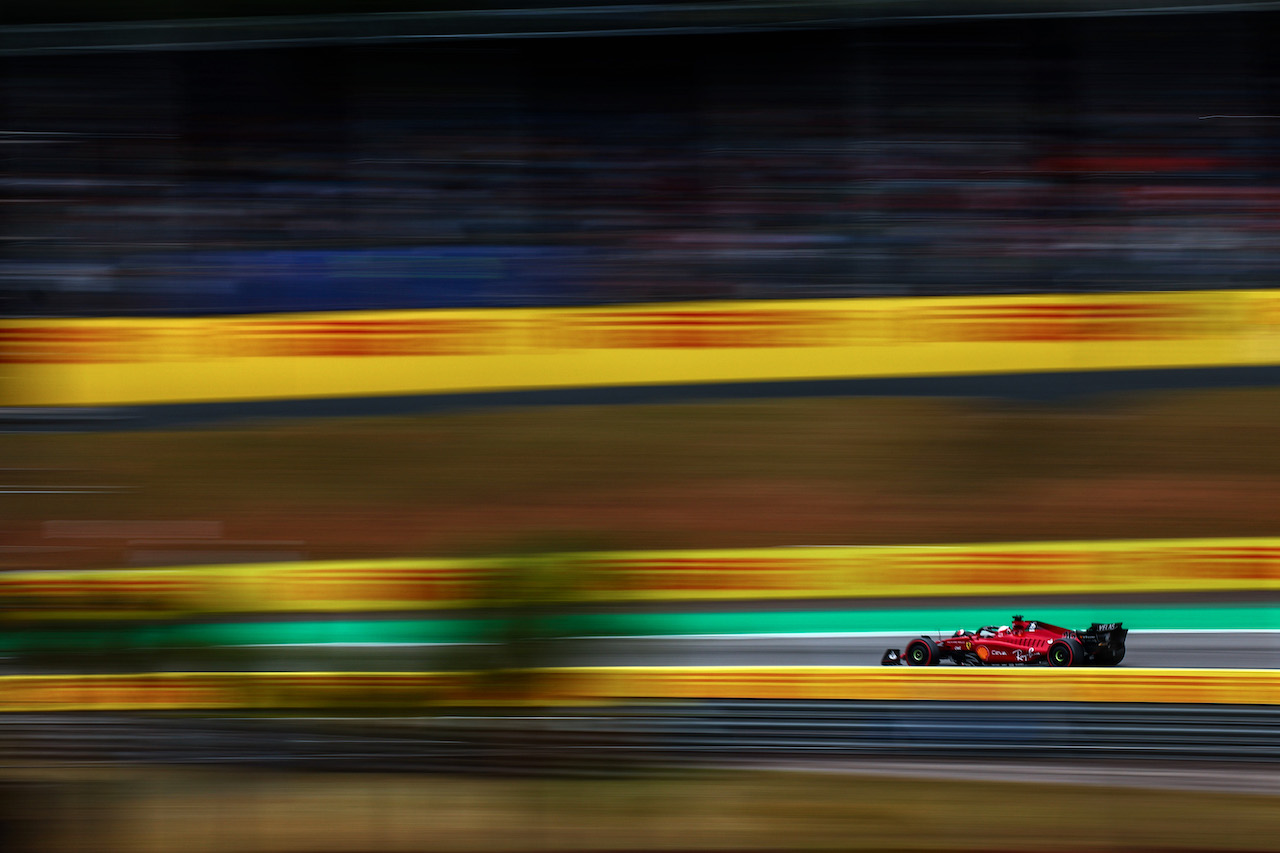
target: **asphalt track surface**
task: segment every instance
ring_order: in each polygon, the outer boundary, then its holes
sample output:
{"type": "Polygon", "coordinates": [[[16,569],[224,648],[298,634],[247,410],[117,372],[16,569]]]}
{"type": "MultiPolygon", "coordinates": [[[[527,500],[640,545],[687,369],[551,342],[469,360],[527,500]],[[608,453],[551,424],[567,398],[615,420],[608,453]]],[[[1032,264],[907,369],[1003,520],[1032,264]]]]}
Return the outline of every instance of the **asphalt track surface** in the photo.
{"type": "MultiPolygon", "coordinates": [[[[872,635],[800,635],[627,637],[576,638],[547,641],[529,653],[528,660],[551,666],[730,667],[877,666],[886,648],[904,649],[913,634],[876,634],[872,635]]],[[[479,644],[389,645],[354,644],[350,645],[261,647],[250,650],[237,662],[223,661],[225,668],[270,671],[308,670],[389,671],[464,669],[493,663],[489,655],[502,652],[479,644]]],[[[1128,636],[1126,657],[1121,668],[1174,668],[1280,669],[1280,631],[1209,632],[1135,631],[1128,636]]]]}
{"type": "MultiPolygon", "coordinates": [[[[886,648],[904,649],[913,635],[808,636],[725,638],[703,637],[658,638],[614,638],[571,641],[573,665],[690,666],[855,666],[878,665],[886,648]]],[[[1268,669],[1280,668],[1280,631],[1220,632],[1152,632],[1130,632],[1126,644],[1126,657],[1121,667],[1268,669]]]]}
{"type": "MultiPolygon", "coordinates": [[[[883,634],[719,636],[585,637],[544,641],[535,648],[519,650],[520,665],[604,667],[613,666],[654,667],[805,667],[878,666],[886,648],[903,649],[916,633],[883,634]]],[[[483,668],[512,663],[505,649],[478,643],[402,644],[357,643],[280,645],[223,648],[215,658],[185,654],[180,650],[164,657],[163,669],[174,671],[444,671],[483,668]]],[[[1130,631],[1123,668],[1280,669],[1280,630],[1226,631],[1130,631]]],[[[79,671],[75,659],[56,664],[11,658],[0,661],[0,675],[73,673],[79,671]]],[[[113,671],[108,665],[94,668],[99,672],[113,671]]]]}

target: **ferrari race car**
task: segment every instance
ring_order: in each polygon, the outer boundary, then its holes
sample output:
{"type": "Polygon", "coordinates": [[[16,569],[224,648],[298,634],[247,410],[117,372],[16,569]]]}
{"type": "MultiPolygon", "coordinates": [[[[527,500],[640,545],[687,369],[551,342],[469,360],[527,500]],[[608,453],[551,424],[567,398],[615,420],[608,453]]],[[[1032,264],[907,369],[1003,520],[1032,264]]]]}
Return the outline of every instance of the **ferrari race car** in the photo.
{"type": "Polygon", "coordinates": [[[1087,630],[1073,630],[1041,622],[1024,620],[1021,615],[1014,615],[1010,626],[985,626],[974,631],[958,630],[950,637],[934,639],[924,636],[909,642],[903,652],[897,649],[887,649],[881,664],[924,666],[936,665],[945,660],[961,665],[977,666],[992,665],[1034,665],[1046,663],[1052,666],[1114,666],[1124,660],[1127,631],[1120,623],[1093,623],[1087,630]]]}

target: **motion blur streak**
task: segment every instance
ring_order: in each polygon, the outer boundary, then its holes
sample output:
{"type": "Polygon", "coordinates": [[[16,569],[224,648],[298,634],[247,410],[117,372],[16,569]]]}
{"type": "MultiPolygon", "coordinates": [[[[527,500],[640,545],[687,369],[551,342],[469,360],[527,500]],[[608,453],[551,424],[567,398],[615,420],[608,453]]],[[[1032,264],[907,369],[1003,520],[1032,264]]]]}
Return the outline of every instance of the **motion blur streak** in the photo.
{"type": "Polygon", "coordinates": [[[440,673],[171,673],[140,675],[53,675],[7,676],[1,682],[5,695],[0,712],[254,709],[395,710],[421,712],[436,706],[465,706],[615,704],[647,700],[788,699],[866,701],[916,701],[1091,702],[1250,705],[1280,705],[1280,673],[1273,670],[1185,669],[1084,669],[1065,672],[1046,668],[938,668],[922,672],[874,667],[620,667],[566,668],[440,673]]]}
{"type": "Polygon", "coordinates": [[[1151,371],[1149,385],[1159,387],[1170,369],[1201,369],[1201,383],[1222,382],[1228,368],[1280,366],[1280,348],[1274,343],[1280,300],[1272,290],[1167,294],[980,298],[773,300],[669,306],[308,313],[207,318],[18,320],[0,324],[0,355],[8,365],[10,406],[82,406],[235,402],[353,396],[348,408],[359,414],[361,398],[649,385],[684,386],[795,381],[1025,375],[1049,389],[1067,372],[1085,391],[1102,371],[1151,371]]]}
{"type": "MultiPolygon", "coordinates": [[[[841,600],[992,596],[1024,598],[1089,593],[1110,595],[1232,593],[1243,599],[1280,591],[1280,539],[1255,538],[881,546],[627,552],[553,552],[522,563],[518,571],[527,577],[540,570],[562,586],[563,600],[554,603],[709,602],[800,599],[807,610],[828,609],[841,600]]],[[[3,624],[65,620],[158,620],[240,613],[394,612],[503,606],[512,567],[501,558],[304,561],[76,571],[11,571],[0,577],[0,595],[6,603],[3,624]]],[[[101,538],[102,524],[86,538],[101,538]]]]}
{"type": "MultiPolygon", "coordinates": [[[[591,3],[297,0],[6,0],[0,17],[0,853],[410,853],[769,853],[846,850],[1140,853],[1280,850],[1280,660],[1276,645],[1280,519],[1280,230],[1280,4],[1087,0],[843,0],[591,3]],[[884,647],[923,649],[958,626],[1002,626],[1014,614],[1080,629],[1054,639],[1058,666],[875,666],[884,647]]],[[[1006,656],[975,638],[975,662],[1006,656]]]]}
{"type": "Polygon", "coordinates": [[[5,146],[9,169],[4,276],[8,314],[51,316],[589,304],[692,299],[1157,291],[1268,287],[1278,251],[1269,225],[1274,204],[1273,13],[1258,12],[1060,21],[930,22],[907,26],[681,38],[539,39],[375,47],[345,44],[290,50],[164,51],[6,58],[5,146]]]}

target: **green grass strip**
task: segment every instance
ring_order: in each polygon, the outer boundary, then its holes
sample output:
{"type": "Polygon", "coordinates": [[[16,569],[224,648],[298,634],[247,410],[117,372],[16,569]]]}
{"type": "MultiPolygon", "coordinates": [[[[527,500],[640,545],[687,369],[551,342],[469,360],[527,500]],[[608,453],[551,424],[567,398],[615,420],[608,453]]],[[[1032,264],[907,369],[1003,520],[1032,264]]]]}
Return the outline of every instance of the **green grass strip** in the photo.
{"type": "MultiPolygon", "coordinates": [[[[131,648],[237,646],[256,645],[452,643],[485,641],[497,638],[506,624],[497,620],[459,619],[384,620],[343,618],[330,620],[274,622],[267,621],[178,625],[155,624],[0,631],[0,651],[10,654],[45,650],[104,651],[131,648]]],[[[947,607],[908,609],[602,614],[574,615],[536,625],[536,633],[554,636],[659,636],[674,635],[827,634],[873,632],[912,634],[1007,623],[1011,614],[990,608],[947,607]]],[[[1088,606],[1057,606],[1044,610],[1026,610],[1026,617],[1072,627],[1085,627],[1092,621],[1121,621],[1132,630],[1241,630],[1280,629],[1280,607],[1246,603],[1208,606],[1114,605],[1101,602],[1088,606]]]]}
{"type": "MultiPolygon", "coordinates": [[[[580,633],[607,636],[615,635],[766,634],[818,634],[852,632],[916,633],[941,631],[949,633],[960,627],[973,628],[988,624],[1007,624],[1012,613],[1002,610],[970,607],[869,610],[746,612],[606,615],[583,617],[580,633]]],[[[1023,609],[1026,617],[1069,627],[1087,627],[1090,622],[1122,621],[1128,629],[1151,630],[1239,630],[1280,629],[1280,608],[1248,603],[1206,606],[1117,605],[1102,603],[1085,606],[1057,606],[1044,610],[1023,609]]]]}

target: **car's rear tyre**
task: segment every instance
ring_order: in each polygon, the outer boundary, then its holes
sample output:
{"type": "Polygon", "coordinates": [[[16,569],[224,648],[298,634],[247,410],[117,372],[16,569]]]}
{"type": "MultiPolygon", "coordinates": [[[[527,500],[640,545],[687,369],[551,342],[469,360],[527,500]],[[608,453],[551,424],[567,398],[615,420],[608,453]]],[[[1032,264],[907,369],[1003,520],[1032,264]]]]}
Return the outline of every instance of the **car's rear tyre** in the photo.
{"type": "Polygon", "coordinates": [[[1094,664],[1104,666],[1114,666],[1119,664],[1125,657],[1125,647],[1122,645],[1117,648],[1100,650],[1094,657],[1094,664]]]}
{"type": "Polygon", "coordinates": [[[904,657],[908,666],[925,666],[936,665],[939,661],[939,651],[936,643],[927,638],[920,638],[910,642],[906,647],[904,657]]]}
{"type": "Polygon", "coordinates": [[[1084,662],[1085,655],[1083,648],[1079,642],[1073,638],[1067,637],[1054,642],[1050,648],[1048,654],[1049,663],[1053,666],[1065,667],[1079,665],[1084,662]]]}

